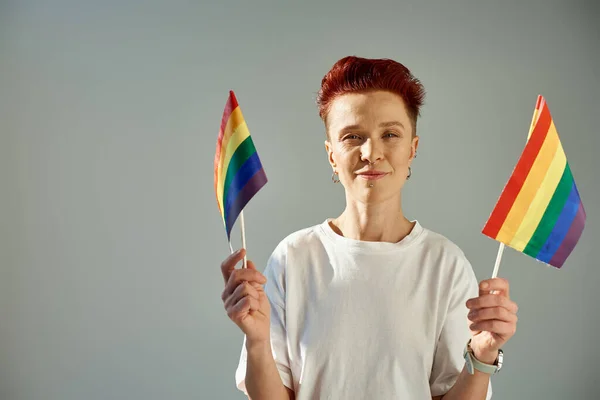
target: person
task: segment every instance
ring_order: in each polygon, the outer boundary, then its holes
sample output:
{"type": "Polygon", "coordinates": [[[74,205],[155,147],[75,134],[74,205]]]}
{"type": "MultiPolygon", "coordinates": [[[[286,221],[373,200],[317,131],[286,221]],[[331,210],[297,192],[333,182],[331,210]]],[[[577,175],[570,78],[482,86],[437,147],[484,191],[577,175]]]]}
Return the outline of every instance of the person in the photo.
{"type": "Polygon", "coordinates": [[[501,348],[516,333],[517,305],[509,297],[509,282],[500,278],[477,281],[471,265],[461,249],[445,237],[424,227],[416,219],[408,220],[402,209],[401,193],[412,173],[411,165],[418,150],[417,121],[425,94],[423,86],[404,65],[390,59],[368,59],[351,56],[339,60],[323,78],[317,101],[326,132],[325,148],[333,172],[332,181],[343,185],[347,204],[340,215],[288,235],[276,246],[262,275],[250,260],[245,268],[235,268],[245,255],[243,248],[226,258],[221,266],[225,283],[222,298],[228,316],[245,334],[236,374],[236,386],[253,400],[298,399],[488,399],[492,396],[490,377],[501,367],[503,354],[501,348]]]}

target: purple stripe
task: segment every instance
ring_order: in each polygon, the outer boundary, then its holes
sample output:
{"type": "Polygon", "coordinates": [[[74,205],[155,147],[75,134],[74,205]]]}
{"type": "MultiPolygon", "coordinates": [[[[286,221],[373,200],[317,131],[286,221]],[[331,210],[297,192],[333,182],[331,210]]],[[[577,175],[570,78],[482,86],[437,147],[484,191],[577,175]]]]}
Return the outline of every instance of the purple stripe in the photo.
{"type": "Polygon", "coordinates": [[[574,219],[568,232],[558,249],[548,264],[561,268],[577,243],[584,229],[586,218],[586,213],[581,202],[574,219]]]}
{"type": "Polygon", "coordinates": [[[236,220],[243,209],[252,198],[267,182],[267,178],[264,169],[262,168],[251,177],[237,195],[230,206],[226,210],[226,227],[228,240],[230,240],[231,231],[236,220]]]}
{"type": "Polygon", "coordinates": [[[549,263],[558,249],[561,245],[570,228],[579,208],[581,202],[574,182],[573,182],[566,201],[557,219],[555,224],[546,241],[543,245],[538,253],[535,257],[542,262],[549,263]]]}
{"type": "Polygon", "coordinates": [[[255,152],[239,167],[228,186],[224,188],[223,206],[225,211],[224,218],[226,221],[228,218],[228,213],[231,208],[234,201],[250,179],[261,169],[263,168],[257,152],[255,152]]]}

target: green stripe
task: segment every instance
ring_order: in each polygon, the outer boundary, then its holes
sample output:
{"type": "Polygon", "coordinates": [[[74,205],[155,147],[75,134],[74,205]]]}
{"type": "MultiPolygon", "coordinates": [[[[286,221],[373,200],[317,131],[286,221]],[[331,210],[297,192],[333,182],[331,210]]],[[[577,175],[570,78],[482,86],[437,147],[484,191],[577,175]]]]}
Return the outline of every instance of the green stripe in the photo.
{"type": "Polygon", "coordinates": [[[568,162],[562,176],[543,216],[535,231],[523,252],[529,256],[536,257],[543,246],[546,242],[556,223],[566,203],[573,185],[573,177],[568,162]]]}
{"type": "Polygon", "coordinates": [[[247,159],[255,153],[256,150],[250,135],[237,147],[229,163],[225,180],[224,185],[223,203],[223,207],[225,207],[225,203],[231,182],[234,178],[238,171],[247,159]]]}

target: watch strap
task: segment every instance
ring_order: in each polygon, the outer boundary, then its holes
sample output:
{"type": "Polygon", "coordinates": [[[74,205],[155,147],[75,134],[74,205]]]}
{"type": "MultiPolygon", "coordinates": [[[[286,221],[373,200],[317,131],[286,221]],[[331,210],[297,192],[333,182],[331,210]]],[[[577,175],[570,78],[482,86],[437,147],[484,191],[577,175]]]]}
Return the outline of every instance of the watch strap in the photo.
{"type": "Polygon", "coordinates": [[[473,375],[475,369],[481,372],[492,375],[496,373],[499,369],[499,365],[492,365],[484,363],[480,361],[474,356],[472,351],[469,346],[470,340],[465,348],[464,355],[466,367],[469,374],[473,375]]]}

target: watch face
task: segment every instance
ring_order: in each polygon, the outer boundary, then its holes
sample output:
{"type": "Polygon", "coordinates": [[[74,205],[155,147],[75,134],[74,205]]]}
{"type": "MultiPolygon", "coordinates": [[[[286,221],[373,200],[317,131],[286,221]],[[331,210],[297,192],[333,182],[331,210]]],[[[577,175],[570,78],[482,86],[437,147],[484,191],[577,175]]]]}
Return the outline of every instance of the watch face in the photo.
{"type": "Polygon", "coordinates": [[[466,353],[465,356],[465,364],[468,372],[472,375],[474,374],[474,368],[470,354],[466,353]]]}
{"type": "Polygon", "coordinates": [[[497,364],[498,369],[496,370],[498,371],[502,368],[503,360],[503,354],[502,350],[499,350],[497,364]]]}

